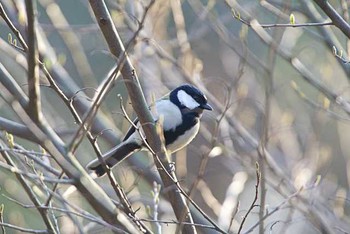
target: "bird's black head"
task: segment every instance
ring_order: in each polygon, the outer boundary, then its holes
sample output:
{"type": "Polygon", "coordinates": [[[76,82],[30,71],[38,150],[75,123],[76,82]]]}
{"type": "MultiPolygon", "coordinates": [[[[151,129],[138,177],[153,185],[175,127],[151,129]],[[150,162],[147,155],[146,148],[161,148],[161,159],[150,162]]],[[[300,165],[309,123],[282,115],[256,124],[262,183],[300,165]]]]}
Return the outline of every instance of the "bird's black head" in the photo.
{"type": "Polygon", "coordinates": [[[212,110],[212,107],[207,103],[207,99],[206,97],[199,89],[192,85],[188,84],[184,84],[171,91],[170,96],[170,101],[174,103],[176,105],[181,109],[194,110],[198,110],[203,111],[204,109],[208,110],[212,110]]]}

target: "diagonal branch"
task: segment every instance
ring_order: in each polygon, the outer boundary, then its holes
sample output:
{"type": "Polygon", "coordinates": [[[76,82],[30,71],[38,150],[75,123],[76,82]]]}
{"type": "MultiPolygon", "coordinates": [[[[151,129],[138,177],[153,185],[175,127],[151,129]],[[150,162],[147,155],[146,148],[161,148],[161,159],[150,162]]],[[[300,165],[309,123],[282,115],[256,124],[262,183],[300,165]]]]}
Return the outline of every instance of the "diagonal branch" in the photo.
{"type": "MultiPolygon", "coordinates": [[[[12,134],[36,143],[39,143],[40,141],[40,140],[36,138],[32,133],[31,135],[30,129],[26,126],[11,120],[9,120],[0,116],[0,129],[3,130],[4,130],[12,134]]],[[[0,69],[0,74],[1,72],[1,67],[0,69]]],[[[1,79],[1,74],[0,77],[1,79]]]]}
{"type": "Polygon", "coordinates": [[[19,40],[22,46],[24,51],[27,51],[28,49],[28,47],[23,38],[21,33],[20,32],[14,25],[6,13],[6,12],[1,2],[0,3],[0,16],[4,19],[6,23],[14,33],[19,40]]]}
{"type": "Polygon", "coordinates": [[[349,39],[350,37],[350,26],[338,13],[330,4],[327,0],[314,0],[314,1],[324,12],[332,21],[334,25],[340,29],[349,39]]]}
{"type": "MultiPolygon", "coordinates": [[[[169,167],[168,162],[164,153],[161,140],[157,133],[152,115],[148,109],[148,107],[141,89],[137,75],[125,51],[125,49],[118,33],[114,25],[104,1],[90,0],[90,5],[94,12],[97,21],[113,55],[119,58],[121,54],[125,54],[125,63],[121,70],[121,73],[125,82],[133,108],[137,115],[143,128],[149,144],[153,150],[163,163],[169,167]]],[[[189,223],[194,223],[190,212],[183,197],[177,190],[172,180],[161,168],[157,159],[154,159],[161,177],[165,187],[175,189],[170,189],[168,195],[176,216],[178,220],[183,220],[189,223]],[[183,214],[187,214],[184,220],[182,217],[183,214]]],[[[182,228],[184,233],[196,233],[195,227],[190,225],[186,225],[182,228]]],[[[148,8],[144,9],[147,11],[154,1],[152,1],[148,8]]],[[[143,24],[140,24],[139,30],[141,30],[143,24]]],[[[171,176],[176,176],[173,172],[171,176]]]]}
{"type": "MultiPolygon", "coordinates": [[[[57,233],[56,229],[53,223],[48,214],[47,210],[41,209],[40,208],[41,204],[40,201],[25,178],[23,174],[15,173],[16,176],[18,180],[21,184],[23,188],[35,206],[40,214],[45,224],[48,229],[47,231],[50,233],[57,233]]],[[[1,154],[4,158],[8,165],[9,165],[16,168],[16,166],[8,153],[2,150],[1,154]]],[[[5,148],[0,143],[0,149],[1,149],[5,148]]]]}
{"type": "Polygon", "coordinates": [[[13,78],[6,70],[3,71],[4,77],[8,80],[5,82],[0,82],[0,90],[2,90],[1,95],[4,99],[13,109],[22,122],[26,125],[34,136],[40,141],[40,145],[47,150],[61,167],[68,177],[75,180],[75,185],[79,191],[89,202],[96,211],[103,219],[111,224],[120,225],[127,230],[132,231],[134,226],[126,224],[130,224],[128,219],[124,215],[113,203],[107,195],[87,173],[71,152],[68,153],[63,142],[56,134],[46,121],[44,117],[39,123],[35,123],[28,114],[25,109],[26,103],[28,100],[25,95],[21,96],[24,93],[14,93],[20,97],[14,96],[12,86],[8,89],[8,85],[13,78]],[[22,100],[23,104],[18,103],[22,100]]]}

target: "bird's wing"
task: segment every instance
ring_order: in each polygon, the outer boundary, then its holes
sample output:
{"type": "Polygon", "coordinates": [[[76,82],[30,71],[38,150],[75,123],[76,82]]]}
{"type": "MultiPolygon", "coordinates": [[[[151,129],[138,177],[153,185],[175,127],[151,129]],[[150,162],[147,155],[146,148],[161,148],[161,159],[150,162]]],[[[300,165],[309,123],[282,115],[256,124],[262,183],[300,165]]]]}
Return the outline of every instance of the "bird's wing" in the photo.
{"type": "MultiPolygon", "coordinates": [[[[139,121],[137,117],[136,117],[133,122],[133,125],[131,125],[126,134],[123,140],[124,141],[126,141],[136,130],[134,126],[138,126],[139,125],[139,121]]],[[[169,93],[165,95],[158,100],[157,101],[156,103],[162,100],[166,100],[169,99],[169,93]]],[[[149,107],[150,110],[152,110],[152,108],[153,108],[155,104],[151,104],[149,107]]],[[[156,117],[155,121],[159,120],[156,117]]]]}
{"type": "MultiPolygon", "coordinates": [[[[119,163],[135,152],[136,152],[142,149],[142,148],[138,143],[132,142],[122,142],[122,143],[114,147],[107,152],[102,156],[107,166],[111,168],[119,163]]],[[[95,172],[97,176],[103,176],[105,173],[104,167],[101,165],[100,161],[97,157],[94,161],[93,159],[90,163],[88,163],[86,167],[90,170],[95,172]]]]}

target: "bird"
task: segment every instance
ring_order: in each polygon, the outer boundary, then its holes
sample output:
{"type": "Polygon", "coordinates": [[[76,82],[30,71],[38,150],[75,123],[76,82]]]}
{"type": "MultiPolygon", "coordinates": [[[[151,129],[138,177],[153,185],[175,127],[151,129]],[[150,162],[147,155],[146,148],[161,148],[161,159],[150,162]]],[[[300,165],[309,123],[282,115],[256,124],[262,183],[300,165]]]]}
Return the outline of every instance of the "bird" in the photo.
{"type": "MultiPolygon", "coordinates": [[[[169,154],[173,153],[187,146],[195,137],[199,131],[200,123],[200,119],[204,110],[212,111],[213,110],[212,106],[208,103],[206,96],[196,87],[190,84],[182,84],[171,91],[168,97],[163,98],[155,102],[155,113],[152,113],[155,122],[162,118],[162,123],[165,148],[169,154]]],[[[138,119],[136,118],[133,124],[129,129],[121,143],[117,145],[105,153],[102,157],[109,168],[112,168],[132,154],[142,150],[147,150],[146,146],[139,132],[134,126],[140,127],[138,119]]],[[[106,173],[98,157],[87,164],[86,168],[99,177],[103,176],[106,173]]]]}

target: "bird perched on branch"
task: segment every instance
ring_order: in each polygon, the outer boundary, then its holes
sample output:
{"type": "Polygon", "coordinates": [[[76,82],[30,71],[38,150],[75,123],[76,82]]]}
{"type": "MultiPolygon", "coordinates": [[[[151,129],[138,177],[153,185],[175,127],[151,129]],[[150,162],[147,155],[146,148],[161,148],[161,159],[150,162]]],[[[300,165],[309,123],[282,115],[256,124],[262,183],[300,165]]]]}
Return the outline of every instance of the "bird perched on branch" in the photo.
{"type": "MultiPolygon", "coordinates": [[[[176,152],[189,144],[197,134],[199,129],[201,116],[204,110],[212,110],[212,107],[207,103],[207,99],[203,93],[199,89],[192,85],[188,84],[184,84],[171,91],[168,97],[158,100],[155,104],[155,115],[153,112],[156,122],[160,117],[163,120],[162,125],[166,149],[170,153],[176,152]]],[[[134,126],[131,126],[121,143],[110,150],[102,156],[107,166],[111,168],[135,152],[146,149],[144,142],[139,133],[134,126]]],[[[98,158],[88,163],[87,168],[96,173],[97,176],[101,176],[106,173],[98,158]]],[[[134,122],[136,126],[140,125],[137,118],[134,122]]]]}

